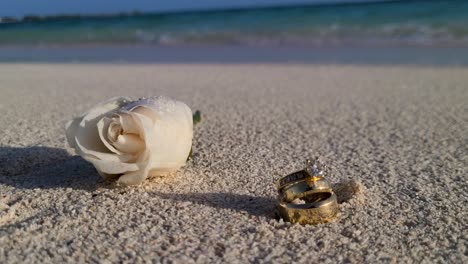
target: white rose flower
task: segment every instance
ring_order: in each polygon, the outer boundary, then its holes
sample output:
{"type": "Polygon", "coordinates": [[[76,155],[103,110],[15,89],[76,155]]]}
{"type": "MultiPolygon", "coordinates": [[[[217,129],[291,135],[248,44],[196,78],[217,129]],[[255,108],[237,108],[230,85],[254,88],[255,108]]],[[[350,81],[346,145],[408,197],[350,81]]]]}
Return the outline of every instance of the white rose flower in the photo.
{"type": "Polygon", "coordinates": [[[66,130],[66,135],[69,145],[82,157],[93,164],[101,175],[105,178],[119,177],[117,182],[127,185],[139,184],[149,176],[163,175],[176,170],[185,165],[187,159],[191,149],[193,133],[193,126],[192,113],[189,107],[184,103],[163,97],[145,98],[134,101],[124,97],[118,97],[97,105],[87,112],[67,123],[66,130]]]}

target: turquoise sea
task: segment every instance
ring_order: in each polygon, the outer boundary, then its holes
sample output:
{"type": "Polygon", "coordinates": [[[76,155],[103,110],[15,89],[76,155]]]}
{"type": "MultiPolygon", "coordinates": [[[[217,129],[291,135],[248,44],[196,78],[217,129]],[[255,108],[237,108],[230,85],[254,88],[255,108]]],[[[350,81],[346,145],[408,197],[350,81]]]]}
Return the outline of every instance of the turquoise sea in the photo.
{"type": "Polygon", "coordinates": [[[468,0],[446,1],[398,1],[379,3],[281,7],[170,13],[96,16],[60,16],[44,18],[33,17],[26,21],[11,23],[0,23],[0,62],[73,62],[152,63],[156,62],[173,63],[283,63],[380,64],[455,65],[468,66],[468,0]]]}
{"type": "Polygon", "coordinates": [[[161,13],[97,17],[61,17],[13,23],[0,23],[0,46],[38,46],[135,45],[176,46],[192,45],[251,46],[305,46],[309,47],[350,46],[407,46],[464,47],[468,46],[468,1],[462,0],[454,1],[402,1],[379,3],[315,6],[294,6],[286,7],[171,13],[161,13]]]}

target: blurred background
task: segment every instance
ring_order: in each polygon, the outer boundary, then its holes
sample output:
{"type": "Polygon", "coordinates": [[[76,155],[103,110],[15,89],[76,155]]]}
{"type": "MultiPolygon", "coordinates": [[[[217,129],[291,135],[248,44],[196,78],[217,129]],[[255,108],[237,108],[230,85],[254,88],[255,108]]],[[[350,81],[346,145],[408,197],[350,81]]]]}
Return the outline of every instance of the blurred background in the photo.
{"type": "Polygon", "coordinates": [[[208,0],[193,1],[183,0],[151,0],[99,2],[88,0],[69,2],[54,0],[35,1],[31,0],[0,1],[0,61],[123,61],[246,62],[252,61],[283,62],[370,62],[393,63],[466,64],[468,57],[465,49],[468,45],[468,1],[459,0],[441,1],[303,0],[226,0],[222,1],[208,0]]]}

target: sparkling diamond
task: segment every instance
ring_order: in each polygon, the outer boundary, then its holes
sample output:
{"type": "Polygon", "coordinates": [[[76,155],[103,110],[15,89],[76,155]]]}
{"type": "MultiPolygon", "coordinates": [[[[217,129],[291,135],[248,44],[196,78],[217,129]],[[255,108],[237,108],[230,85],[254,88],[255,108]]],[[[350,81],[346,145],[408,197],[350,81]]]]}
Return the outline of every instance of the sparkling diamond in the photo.
{"type": "Polygon", "coordinates": [[[306,170],[310,175],[315,176],[323,176],[324,172],[324,171],[326,168],[326,167],[323,162],[320,161],[319,158],[315,158],[315,159],[307,161],[306,170]]]}

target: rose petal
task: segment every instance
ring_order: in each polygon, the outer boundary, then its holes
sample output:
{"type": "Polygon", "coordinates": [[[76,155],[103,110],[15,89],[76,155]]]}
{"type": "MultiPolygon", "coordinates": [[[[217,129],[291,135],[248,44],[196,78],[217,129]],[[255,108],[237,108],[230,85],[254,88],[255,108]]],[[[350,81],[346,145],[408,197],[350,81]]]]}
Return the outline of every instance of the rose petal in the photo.
{"type": "Polygon", "coordinates": [[[117,114],[118,118],[109,118],[105,117],[98,123],[98,127],[99,135],[103,143],[113,152],[119,155],[119,159],[123,162],[128,163],[133,162],[131,163],[137,162],[138,158],[141,154],[145,147],[143,142],[140,137],[135,134],[140,134],[140,130],[137,124],[129,113],[124,113],[120,112],[117,114]],[[122,151],[118,149],[113,146],[117,140],[120,135],[116,135],[113,143],[108,137],[110,136],[105,136],[104,133],[109,130],[109,126],[112,122],[122,122],[118,124],[122,126],[123,132],[127,133],[134,132],[132,135],[136,136],[140,143],[136,143],[142,145],[141,149],[131,151],[123,150],[122,151]]]}
{"type": "Polygon", "coordinates": [[[100,139],[105,146],[111,151],[114,153],[119,154],[123,154],[113,146],[112,145],[110,141],[109,143],[108,137],[104,135],[104,131],[107,131],[109,128],[109,126],[112,121],[112,119],[105,117],[104,116],[97,124],[98,133],[100,138],[100,139]]]}
{"type": "Polygon", "coordinates": [[[97,130],[97,124],[102,118],[106,114],[110,111],[114,110],[128,103],[128,99],[123,97],[114,98],[103,103],[97,105],[89,111],[82,116],[82,118],[78,118],[67,125],[67,129],[66,133],[71,147],[75,147],[76,141],[79,141],[81,145],[88,149],[96,151],[108,153],[110,151],[100,139],[99,134],[97,130]],[[78,120],[80,122],[77,124],[78,120]]]}
{"type": "Polygon", "coordinates": [[[109,121],[109,125],[106,130],[107,132],[107,140],[111,142],[111,143],[116,141],[119,135],[123,133],[123,130],[119,120],[119,118],[112,118],[110,122],[109,121]]]}
{"type": "Polygon", "coordinates": [[[193,122],[190,108],[181,102],[172,102],[165,108],[163,104],[153,108],[153,111],[157,111],[158,116],[158,120],[156,121],[152,130],[152,136],[154,139],[151,143],[147,143],[147,148],[151,149],[151,160],[150,167],[152,168],[151,173],[155,175],[159,173],[163,174],[169,171],[173,171],[178,169],[184,165],[189,154],[191,147],[193,132],[193,122]]]}
{"type": "Polygon", "coordinates": [[[82,115],[84,120],[84,121],[93,119],[111,111],[122,107],[132,101],[131,100],[131,99],[127,97],[115,97],[103,102],[98,104],[93,107],[89,111],[82,115]]]}
{"type": "Polygon", "coordinates": [[[124,113],[119,113],[119,115],[120,123],[124,132],[130,134],[135,134],[139,135],[143,132],[139,128],[134,120],[131,115],[127,112],[122,112],[124,113]]]}
{"type": "Polygon", "coordinates": [[[153,132],[154,124],[152,120],[148,117],[144,115],[134,112],[129,112],[130,115],[136,124],[139,129],[139,134],[141,139],[145,142],[147,146],[151,145],[153,142],[154,137],[152,133],[153,132]]]}
{"type": "Polygon", "coordinates": [[[139,170],[132,172],[128,172],[123,175],[118,179],[118,183],[126,185],[134,185],[142,183],[148,176],[149,170],[150,170],[149,163],[149,159],[150,153],[148,150],[144,150],[146,151],[141,155],[141,161],[139,164],[139,170]]]}
{"type": "Polygon", "coordinates": [[[133,134],[125,134],[123,135],[119,135],[117,139],[113,144],[117,149],[125,153],[135,153],[139,152],[143,149],[145,148],[145,143],[137,136],[133,134]]]}
{"type": "Polygon", "coordinates": [[[108,174],[101,171],[97,170],[100,175],[105,179],[107,180],[111,180],[119,178],[122,175],[120,174],[108,174]]]}
{"type": "Polygon", "coordinates": [[[136,185],[141,183],[147,178],[149,169],[146,165],[146,168],[142,170],[140,170],[133,172],[126,173],[123,175],[118,179],[118,183],[125,185],[136,185]]]}
{"type": "Polygon", "coordinates": [[[81,145],[79,141],[76,141],[77,145],[77,150],[78,154],[82,156],[86,160],[90,162],[95,166],[97,170],[109,174],[117,174],[124,173],[130,171],[134,171],[138,170],[138,165],[133,163],[125,163],[121,161],[119,155],[111,153],[107,153],[99,152],[88,149],[82,145],[81,145]]]}
{"type": "Polygon", "coordinates": [[[74,118],[74,119],[66,123],[66,135],[67,141],[70,147],[73,148],[76,146],[75,141],[75,135],[76,131],[78,128],[81,121],[82,117],[77,117],[79,118],[74,118]]]}
{"type": "Polygon", "coordinates": [[[156,122],[158,118],[158,114],[151,108],[150,107],[145,105],[141,105],[136,107],[131,110],[132,113],[137,113],[147,117],[151,119],[154,124],[156,122]]]}

